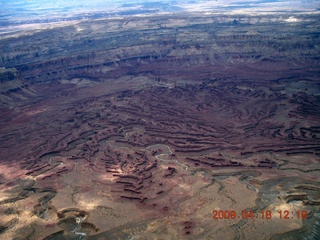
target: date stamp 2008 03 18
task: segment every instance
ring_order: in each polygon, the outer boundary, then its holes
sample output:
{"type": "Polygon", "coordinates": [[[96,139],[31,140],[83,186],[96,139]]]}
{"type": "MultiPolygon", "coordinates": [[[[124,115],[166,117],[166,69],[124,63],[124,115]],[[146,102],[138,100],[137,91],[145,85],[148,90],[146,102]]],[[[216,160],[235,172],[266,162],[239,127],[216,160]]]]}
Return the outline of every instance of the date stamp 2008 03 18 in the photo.
{"type": "Polygon", "coordinates": [[[308,214],[307,210],[300,210],[296,211],[282,210],[275,212],[270,211],[272,210],[265,210],[258,212],[260,213],[254,213],[256,212],[246,210],[242,210],[241,213],[238,213],[234,210],[215,210],[211,213],[213,213],[212,219],[264,219],[269,220],[274,218],[281,219],[303,219],[303,220],[308,218],[308,214]]]}

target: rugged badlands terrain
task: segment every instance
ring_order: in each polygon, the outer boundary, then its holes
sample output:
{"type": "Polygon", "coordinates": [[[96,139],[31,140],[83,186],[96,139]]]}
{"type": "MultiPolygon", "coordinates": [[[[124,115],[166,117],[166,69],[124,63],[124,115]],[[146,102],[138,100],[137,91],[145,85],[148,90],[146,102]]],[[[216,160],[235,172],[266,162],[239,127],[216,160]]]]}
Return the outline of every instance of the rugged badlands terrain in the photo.
{"type": "Polygon", "coordinates": [[[0,134],[0,239],[237,239],[320,239],[320,233],[320,165],[319,161],[320,149],[320,54],[319,15],[236,15],[224,16],[208,14],[170,15],[166,14],[152,17],[130,17],[68,23],[56,27],[2,34],[0,41],[0,99],[1,103],[0,134]],[[215,219],[215,210],[226,213],[215,219]],[[233,210],[237,213],[236,217],[226,217],[233,210]],[[270,210],[272,215],[262,215],[270,210]],[[254,217],[242,212],[254,213],[254,217]]]}

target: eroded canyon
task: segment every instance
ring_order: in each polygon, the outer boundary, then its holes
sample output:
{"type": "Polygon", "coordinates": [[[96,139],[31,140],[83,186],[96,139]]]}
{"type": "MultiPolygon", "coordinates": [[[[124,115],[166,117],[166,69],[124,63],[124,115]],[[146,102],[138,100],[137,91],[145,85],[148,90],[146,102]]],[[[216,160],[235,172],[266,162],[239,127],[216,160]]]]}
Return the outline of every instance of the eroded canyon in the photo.
{"type": "Polygon", "coordinates": [[[293,16],[285,14],[243,15],[194,14],[130,17],[78,22],[54,28],[2,34],[0,42],[1,119],[0,124],[0,190],[0,236],[7,239],[264,239],[320,239],[320,217],[319,156],[320,152],[319,15],[297,14],[293,16]],[[238,214],[236,218],[213,219],[214,210],[234,211],[238,214]],[[271,219],[262,218],[261,211],[272,211],[271,219]],[[240,215],[243,210],[254,212],[255,218],[240,215]],[[281,217],[279,211],[289,211],[289,219],[281,217]],[[300,211],[306,211],[307,216],[301,218],[300,211]]]}

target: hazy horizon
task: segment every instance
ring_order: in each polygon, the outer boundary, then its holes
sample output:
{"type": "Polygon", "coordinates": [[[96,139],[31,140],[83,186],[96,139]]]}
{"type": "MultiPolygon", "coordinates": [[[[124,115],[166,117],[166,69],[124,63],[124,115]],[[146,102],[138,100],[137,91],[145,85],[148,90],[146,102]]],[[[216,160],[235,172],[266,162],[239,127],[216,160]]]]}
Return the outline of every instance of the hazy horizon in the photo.
{"type": "Polygon", "coordinates": [[[236,10],[265,11],[319,11],[320,7],[320,3],[313,0],[300,0],[296,1],[282,0],[228,0],[224,1],[220,0],[213,1],[207,0],[94,0],[90,1],[84,0],[62,0],[58,1],[42,0],[22,0],[14,1],[2,0],[0,3],[0,25],[2,25],[7,21],[20,21],[34,19],[47,19],[59,17],[69,18],[80,13],[102,12],[112,14],[129,15],[151,13],[185,11],[232,11],[236,10]]]}

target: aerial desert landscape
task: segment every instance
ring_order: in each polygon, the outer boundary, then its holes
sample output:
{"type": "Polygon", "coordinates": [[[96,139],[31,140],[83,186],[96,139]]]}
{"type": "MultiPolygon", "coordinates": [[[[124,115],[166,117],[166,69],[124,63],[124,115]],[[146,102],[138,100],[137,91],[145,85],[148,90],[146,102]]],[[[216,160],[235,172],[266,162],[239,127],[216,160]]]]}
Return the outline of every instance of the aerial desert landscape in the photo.
{"type": "Polygon", "coordinates": [[[255,5],[257,12],[247,5],[248,11],[243,11],[241,1],[227,1],[229,5],[219,6],[222,11],[212,11],[216,5],[207,1],[187,1],[130,4],[119,2],[120,6],[103,13],[94,11],[86,14],[61,16],[57,13],[50,18],[19,18],[11,15],[16,9],[7,7],[9,15],[2,15],[0,33],[0,239],[43,239],[47,240],[74,239],[130,239],[134,240],[167,239],[320,239],[320,6],[313,1],[298,1],[313,3],[306,11],[282,11],[277,8],[266,10],[265,6],[255,5]]]}

